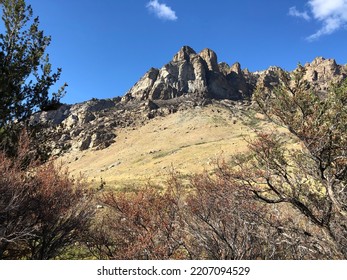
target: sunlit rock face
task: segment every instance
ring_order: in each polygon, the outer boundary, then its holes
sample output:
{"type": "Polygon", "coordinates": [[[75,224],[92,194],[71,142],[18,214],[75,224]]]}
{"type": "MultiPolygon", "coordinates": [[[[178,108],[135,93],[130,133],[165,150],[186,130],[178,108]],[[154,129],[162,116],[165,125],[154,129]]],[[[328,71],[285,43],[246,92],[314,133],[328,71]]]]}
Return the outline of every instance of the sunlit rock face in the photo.
{"type": "Polygon", "coordinates": [[[347,75],[347,67],[340,65],[338,65],[334,59],[326,59],[322,57],[317,57],[310,63],[305,64],[304,67],[306,72],[304,77],[316,90],[324,92],[334,83],[341,82],[347,75]]]}
{"type": "MultiPolygon", "coordinates": [[[[55,110],[38,112],[31,117],[29,125],[42,127],[43,137],[50,139],[50,144],[51,155],[59,155],[69,151],[82,151],[90,149],[105,149],[117,141],[117,129],[131,127],[136,128],[144,124],[157,116],[164,117],[175,112],[217,103],[233,105],[238,104],[247,104],[256,88],[261,91],[268,92],[276,88],[281,82],[281,76],[289,77],[295,72],[287,72],[279,67],[272,66],[263,71],[251,72],[246,69],[242,69],[239,62],[230,65],[224,62],[219,63],[216,53],[209,49],[205,49],[198,53],[188,46],[183,46],[171,61],[160,69],[151,68],[123,97],[106,100],[93,99],[82,103],[70,105],[64,104],[55,110]],[[246,99],[248,102],[238,102],[246,99]]],[[[318,57],[312,61],[302,66],[304,70],[304,77],[311,89],[319,92],[323,98],[326,91],[334,83],[338,83],[347,77],[347,66],[338,65],[335,60],[318,57]]]]}
{"type": "Polygon", "coordinates": [[[224,63],[222,67],[218,63],[216,53],[209,49],[205,49],[198,53],[188,46],[184,46],[180,50],[169,63],[165,65],[160,69],[151,69],[127,92],[123,98],[124,101],[135,99],[138,100],[144,100],[149,99],[153,100],[164,99],[169,99],[188,94],[219,99],[241,99],[244,95],[249,95],[252,85],[248,84],[238,63],[238,67],[230,67],[224,63]]]}

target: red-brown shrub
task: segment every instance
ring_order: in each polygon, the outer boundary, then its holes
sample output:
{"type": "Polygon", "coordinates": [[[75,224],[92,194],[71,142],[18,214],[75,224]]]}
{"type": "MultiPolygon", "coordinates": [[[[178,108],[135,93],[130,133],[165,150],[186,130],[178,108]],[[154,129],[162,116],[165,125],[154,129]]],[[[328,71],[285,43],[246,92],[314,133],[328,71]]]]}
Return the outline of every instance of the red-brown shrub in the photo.
{"type": "Polygon", "coordinates": [[[90,204],[90,196],[81,182],[70,179],[68,172],[50,162],[44,165],[40,165],[31,159],[30,155],[28,138],[24,135],[21,140],[18,154],[16,158],[9,158],[0,151],[0,259],[51,259],[56,257],[67,247],[79,240],[81,232],[86,230],[93,214],[93,210],[90,204]]]}

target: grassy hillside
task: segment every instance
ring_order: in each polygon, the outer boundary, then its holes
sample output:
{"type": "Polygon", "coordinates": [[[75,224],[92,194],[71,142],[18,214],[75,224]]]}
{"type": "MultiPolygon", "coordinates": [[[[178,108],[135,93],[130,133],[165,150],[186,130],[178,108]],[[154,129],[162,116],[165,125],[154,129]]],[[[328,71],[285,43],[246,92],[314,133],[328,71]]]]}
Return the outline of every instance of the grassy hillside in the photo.
{"type": "Polygon", "coordinates": [[[241,153],[247,149],[246,139],[254,135],[254,128],[263,122],[255,116],[250,109],[232,109],[216,105],[212,105],[205,107],[197,107],[193,109],[178,112],[165,117],[157,117],[142,127],[117,130],[116,142],[105,150],[74,151],[59,159],[67,166],[73,175],[81,174],[97,185],[102,177],[109,185],[117,187],[131,184],[135,182],[151,180],[159,182],[173,168],[184,174],[189,174],[211,169],[218,158],[227,156],[236,153],[241,153]]]}

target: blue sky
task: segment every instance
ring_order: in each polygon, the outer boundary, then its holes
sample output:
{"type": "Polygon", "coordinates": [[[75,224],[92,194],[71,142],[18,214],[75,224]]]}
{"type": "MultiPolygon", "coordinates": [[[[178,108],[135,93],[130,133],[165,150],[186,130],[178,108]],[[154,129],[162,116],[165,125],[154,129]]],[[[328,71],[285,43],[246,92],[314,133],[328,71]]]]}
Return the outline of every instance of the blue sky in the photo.
{"type": "Polygon", "coordinates": [[[218,60],[232,64],[237,61],[241,63],[242,68],[247,68],[252,71],[263,70],[274,64],[288,70],[294,69],[298,62],[304,63],[312,61],[317,56],[336,59],[339,64],[347,64],[346,46],[347,40],[347,0],[265,0],[259,1],[241,0],[126,0],[26,0],[32,5],[35,15],[40,17],[41,27],[47,35],[52,35],[52,43],[48,50],[53,66],[63,68],[61,83],[68,82],[67,94],[63,101],[67,103],[81,102],[93,98],[110,98],[123,95],[150,67],[160,67],[171,60],[174,54],[184,45],[189,45],[198,52],[207,47],[213,49],[218,54],[218,60]]]}

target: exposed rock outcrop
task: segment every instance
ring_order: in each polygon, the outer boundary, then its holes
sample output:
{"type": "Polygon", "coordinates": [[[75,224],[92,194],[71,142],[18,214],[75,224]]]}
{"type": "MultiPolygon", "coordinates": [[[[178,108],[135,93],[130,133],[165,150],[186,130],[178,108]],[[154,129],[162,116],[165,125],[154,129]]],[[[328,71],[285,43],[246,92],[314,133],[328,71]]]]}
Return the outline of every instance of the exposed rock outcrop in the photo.
{"type": "Polygon", "coordinates": [[[123,101],[135,100],[144,100],[148,99],[155,100],[163,100],[178,97],[183,95],[192,94],[196,96],[220,99],[232,99],[237,100],[249,95],[251,91],[251,87],[243,77],[243,73],[240,67],[229,67],[226,63],[222,66],[218,65],[216,53],[209,49],[204,49],[198,55],[191,47],[185,46],[173,57],[172,61],[165,65],[160,69],[151,69],[123,96],[123,101]]]}
{"type": "MultiPolygon", "coordinates": [[[[188,46],[184,46],[173,58],[172,61],[165,65],[160,69],[151,68],[125,95],[122,100],[126,102],[132,100],[166,100],[185,95],[215,99],[222,99],[241,100],[250,97],[256,87],[271,90],[280,83],[280,73],[285,71],[283,69],[273,66],[266,70],[252,73],[246,69],[242,70],[241,65],[237,62],[230,66],[226,63],[222,62],[218,64],[216,53],[209,49],[205,49],[198,53],[188,46]]],[[[339,82],[347,76],[347,67],[336,64],[335,60],[318,57],[311,63],[307,63],[304,67],[306,71],[305,78],[315,90],[324,91],[333,83],[339,82]]]]}
{"type": "MultiPolygon", "coordinates": [[[[38,124],[50,132],[50,147],[53,155],[58,155],[66,151],[74,150],[101,149],[108,147],[116,140],[117,129],[122,128],[141,125],[158,116],[165,116],[181,110],[198,106],[203,106],[216,102],[230,106],[235,106],[245,99],[250,100],[255,87],[270,91],[280,83],[280,77],[284,70],[278,67],[271,67],[267,70],[253,73],[241,67],[237,62],[230,66],[226,63],[222,62],[218,64],[216,53],[209,49],[205,49],[198,53],[186,45],[173,57],[172,61],[165,65],[160,69],[151,68],[122,98],[116,98],[112,100],[99,100],[95,99],[78,104],[70,105],[63,105],[56,110],[36,113],[31,119],[30,123],[33,127],[38,124]]],[[[305,73],[305,78],[313,89],[323,92],[333,83],[339,82],[347,76],[347,67],[337,64],[335,60],[318,57],[312,62],[304,65],[305,73]]]]}
{"type": "Polygon", "coordinates": [[[40,138],[49,139],[44,150],[51,150],[50,155],[59,155],[65,152],[73,150],[102,149],[106,148],[116,141],[117,133],[117,129],[141,126],[153,118],[160,116],[165,116],[185,109],[208,104],[208,99],[182,97],[172,98],[174,99],[151,101],[153,100],[145,100],[141,101],[135,100],[126,103],[122,102],[118,99],[110,100],[99,100],[95,99],[85,102],[72,105],[62,105],[56,110],[44,112],[38,112],[31,117],[29,125],[38,127],[45,134],[40,138]]]}
{"type": "Polygon", "coordinates": [[[253,82],[257,83],[256,84],[256,87],[266,90],[266,89],[271,90],[275,87],[279,85],[281,72],[285,71],[284,70],[280,68],[275,66],[270,66],[267,70],[259,72],[256,72],[252,74],[253,78],[253,82]]]}
{"type": "Polygon", "coordinates": [[[347,67],[340,65],[338,65],[334,59],[326,59],[322,57],[317,57],[313,62],[305,64],[304,67],[306,71],[305,78],[315,89],[324,92],[330,87],[332,83],[336,83],[340,82],[347,77],[347,67]]]}
{"type": "Polygon", "coordinates": [[[63,105],[56,110],[45,112],[40,112],[33,115],[30,121],[31,126],[39,125],[46,129],[51,129],[51,140],[50,147],[54,154],[58,154],[65,150],[75,149],[84,150],[91,148],[105,148],[114,142],[115,135],[113,129],[117,124],[116,124],[111,121],[106,121],[107,110],[115,107],[115,102],[111,100],[99,100],[95,99],[85,102],[72,105],[63,105]]]}

